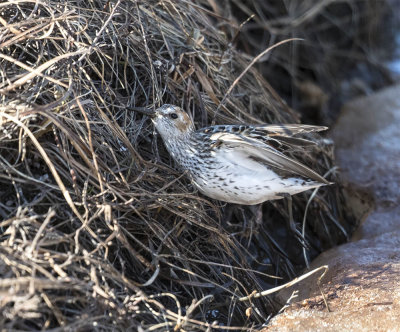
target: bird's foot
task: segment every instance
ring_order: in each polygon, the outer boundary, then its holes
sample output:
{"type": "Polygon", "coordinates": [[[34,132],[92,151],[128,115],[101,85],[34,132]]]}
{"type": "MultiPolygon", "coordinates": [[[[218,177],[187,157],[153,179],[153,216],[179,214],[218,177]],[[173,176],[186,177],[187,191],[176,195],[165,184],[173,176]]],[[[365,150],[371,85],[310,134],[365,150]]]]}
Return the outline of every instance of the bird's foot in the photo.
{"type": "Polygon", "coordinates": [[[293,218],[292,202],[292,198],[289,194],[285,193],[282,193],[281,196],[287,200],[289,218],[288,223],[289,228],[290,228],[294,235],[305,249],[308,250],[310,249],[310,245],[298,228],[293,218]]]}
{"type": "Polygon", "coordinates": [[[291,231],[295,237],[306,250],[310,250],[311,248],[310,244],[309,243],[305,238],[301,232],[299,228],[301,228],[293,221],[295,220],[290,220],[289,223],[289,227],[291,231]]]}

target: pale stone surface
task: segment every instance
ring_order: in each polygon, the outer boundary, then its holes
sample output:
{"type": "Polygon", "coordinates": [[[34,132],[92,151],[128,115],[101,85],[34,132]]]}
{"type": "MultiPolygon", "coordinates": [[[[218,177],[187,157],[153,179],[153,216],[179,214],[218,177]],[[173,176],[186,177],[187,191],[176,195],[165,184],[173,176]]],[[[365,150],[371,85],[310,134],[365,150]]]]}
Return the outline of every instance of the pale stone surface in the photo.
{"type": "Polygon", "coordinates": [[[317,286],[316,278],[310,279],[295,287],[280,293],[280,299],[286,299],[295,288],[300,290],[298,302],[294,303],[283,313],[275,317],[264,331],[400,331],[400,86],[391,87],[373,95],[355,100],[346,105],[338,122],[333,131],[333,137],[336,144],[338,162],[342,169],[344,177],[351,183],[370,191],[375,199],[376,207],[353,237],[353,241],[325,252],[313,262],[312,268],[328,264],[330,268],[322,282],[322,288],[331,311],[329,313],[317,286]]]}
{"type": "Polygon", "coordinates": [[[343,112],[333,131],[333,137],[335,141],[338,161],[345,176],[352,182],[364,187],[370,188],[374,193],[378,204],[385,207],[393,207],[398,205],[400,196],[400,86],[395,86],[368,97],[357,99],[344,106],[343,112]]]}

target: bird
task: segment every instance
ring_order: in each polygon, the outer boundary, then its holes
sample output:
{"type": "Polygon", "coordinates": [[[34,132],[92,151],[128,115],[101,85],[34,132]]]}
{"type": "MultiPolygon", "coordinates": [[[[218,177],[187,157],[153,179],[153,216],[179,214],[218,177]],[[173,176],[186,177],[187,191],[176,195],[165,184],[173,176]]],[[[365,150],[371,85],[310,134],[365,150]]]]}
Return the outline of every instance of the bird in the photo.
{"type": "Polygon", "coordinates": [[[297,237],[303,238],[297,228],[293,219],[291,196],[295,194],[331,183],[310,168],[289,156],[284,154],[285,150],[296,149],[303,149],[307,146],[316,144],[312,141],[294,136],[301,134],[323,131],[328,127],[299,124],[234,124],[209,126],[196,130],[192,119],[181,107],[169,104],[165,104],[155,110],[146,108],[136,108],[136,110],[149,116],[161,137],[166,148],[178,166],[188,174],[192,182],[203,195],[224,202],[245,205],[254,205],[273,200],[287,198],[289,203],[289,225],[297,237]]]}

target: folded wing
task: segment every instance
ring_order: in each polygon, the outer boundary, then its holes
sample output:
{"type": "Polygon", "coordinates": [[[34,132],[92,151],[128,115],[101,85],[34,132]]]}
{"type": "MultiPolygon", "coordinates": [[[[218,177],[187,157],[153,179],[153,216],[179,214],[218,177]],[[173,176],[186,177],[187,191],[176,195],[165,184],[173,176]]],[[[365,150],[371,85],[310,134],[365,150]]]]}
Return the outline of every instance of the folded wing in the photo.
{"type": "MultiPolygon", "coordinates": [[[[251,136],[225,132],[216,132],[210,136],[210,139],[215,142],[215,146],[221,147],[225,144],[225,148],[232,148],[236,150],[241,150],[251,158],[261,161],[268,166],[287,172],[296,174],[308,179],[320,182],[320,183],[329,184],[329,182],[317,173],[311,169],[297,161],[292,159],[278,151],[270,145],[263,142],[256,138],[251,136]]],[[[312,128],[316,126],[308,126],[312,128]]]]}
{"type": "Polygon", "coordinates": [[[275,140],[281,143],[291,146],[308,146],[317,145],[313,141],[302,138],[292,137],[298,134],[304,134],[322,131],[328,129],[327,127],[310,125],[296,124],[275,124],[273,125],[263,125],[249,126],[246,130],[246,136],[252,137],[263,140],[265,142],[268,140],[275,140]]]}

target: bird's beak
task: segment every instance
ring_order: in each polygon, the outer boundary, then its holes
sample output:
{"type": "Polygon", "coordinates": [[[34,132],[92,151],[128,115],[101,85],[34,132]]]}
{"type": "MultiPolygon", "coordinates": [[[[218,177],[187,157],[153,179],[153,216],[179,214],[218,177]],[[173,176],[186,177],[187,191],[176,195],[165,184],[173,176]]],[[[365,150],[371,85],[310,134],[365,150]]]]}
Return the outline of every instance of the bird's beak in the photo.
{"type": "Polygon", "coordinates": [[[133,110],[143,114],[147,115],[152,118],[156,117],[157,113],[154,109],[150,109],[145,107],[136,107],[134,108],[130,108],[133,110]]]}

